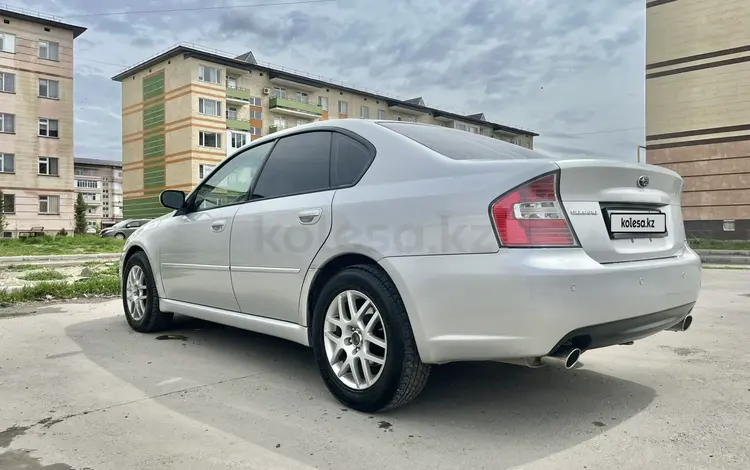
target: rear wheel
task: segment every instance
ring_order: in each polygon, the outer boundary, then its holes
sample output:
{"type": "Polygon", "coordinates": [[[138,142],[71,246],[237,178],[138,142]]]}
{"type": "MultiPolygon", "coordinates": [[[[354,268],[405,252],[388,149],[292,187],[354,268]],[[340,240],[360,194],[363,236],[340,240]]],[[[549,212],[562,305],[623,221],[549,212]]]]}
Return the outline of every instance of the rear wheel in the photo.
{"type": "Polygon", "coordinates": [[[312,328],[312,344],[322,377],[331,393],[340,401],[351,408],[365,412],[377,412],[404,405],[417,397],[424,387],[429,376],[430,367],[422,363],[418,354],[405,307],[396,288],[384,272],[376,266],[358,265],[343,270],[330,279],[323,289],[315,306],[312,328]]]}
{"type": "Polygon", "coordinates": [[[169,326],[173,317],[173,313],[164,313],[159,310],[159,299],[150,265],[144,252],[137,252],[129,258],[123,270],[122,289],[122,295],[123,305],[127,321],[134,330],[146,333],[161,330],[169,326]]]}

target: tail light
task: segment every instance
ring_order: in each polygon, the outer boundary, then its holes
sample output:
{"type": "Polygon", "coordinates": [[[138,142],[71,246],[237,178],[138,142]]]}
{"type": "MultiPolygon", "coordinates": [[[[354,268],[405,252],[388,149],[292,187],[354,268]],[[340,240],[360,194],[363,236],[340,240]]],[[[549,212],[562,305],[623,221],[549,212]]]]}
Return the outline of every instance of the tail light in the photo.
{"type": "Polygon", "coordinates": [[[512,247],[574,247],[579,245],[564,212],[564,208],[558,196],[557,186],[558,182],[558,173],[543,176],[529,182],[496,200],[491,207],[492,218],[498,235],[503,246],[512,247]]]}

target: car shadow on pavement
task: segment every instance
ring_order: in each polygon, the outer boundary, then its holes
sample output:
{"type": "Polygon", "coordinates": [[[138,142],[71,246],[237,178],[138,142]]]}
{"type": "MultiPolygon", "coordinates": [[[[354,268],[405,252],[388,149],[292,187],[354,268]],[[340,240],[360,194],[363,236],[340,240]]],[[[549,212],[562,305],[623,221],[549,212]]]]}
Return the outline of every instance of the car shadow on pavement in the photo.
{"type": "MultiPolygon", "coordinates": [[[[131,331],[122,316],[77,323],[68,327],[66,332],[80,347],[86,358],[119,379],[129,383],[174,411],[199,421],[205,416],[164,396],[164,387],[169,377],[179,377],[180,382],[171,385],[176,392],[205,382],[219,388],[236,377],[235,388],[249,392],[225,392],[241,406],[229,406],[234,414],[244,406],[274,406],[272,396],[277,395],[284,406],[277,411],[300,421],[299,430],[310,425],[310,440],[322,431],[336,433],[336,427],[325,419],[358,419],[371,424],[373,436],[397,428],[407,438],[422,439],[422,444],[415,443],[410,452],[452,453],[469,449],[483,449],[502,459],[502,468],[509,468],[556,453],[579,444],[626,421],[644,410],[655,398],[656,392],[649,387],[582,368],[568,371],[553,368],[535,369],[496,363],[461,363],[436,366],[423,393],[410,405],[373,416],[346,411],[325,389],[310,349],[282,340],[203,321],[178,317],[172,330],[156,334],[139,334],[131,331]],[[438,436],[451,435],[450,443],[438,448],[426,442],[438,436]]],[[[243,429],[228,421],[214,420],[210,424],[242,438],[243,429]]],[[[229,405],[216,388],[208,398],[217,409],[229,405]]]]}

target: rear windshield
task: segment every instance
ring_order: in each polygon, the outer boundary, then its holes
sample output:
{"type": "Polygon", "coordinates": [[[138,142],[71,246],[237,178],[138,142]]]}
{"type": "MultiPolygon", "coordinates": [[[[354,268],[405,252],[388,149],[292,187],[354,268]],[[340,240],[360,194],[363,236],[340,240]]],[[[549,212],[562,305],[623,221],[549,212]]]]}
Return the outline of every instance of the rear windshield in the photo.
{"type": "Polygon", "coordinates": [[[405,136],[449,158],[456,160],[505,160],[528,159],[549,159],[542,155],[514,144],[497,139],[479,135],[470,132],[430,125],[401,122],[379,122],[380,125],[405,136]]]}

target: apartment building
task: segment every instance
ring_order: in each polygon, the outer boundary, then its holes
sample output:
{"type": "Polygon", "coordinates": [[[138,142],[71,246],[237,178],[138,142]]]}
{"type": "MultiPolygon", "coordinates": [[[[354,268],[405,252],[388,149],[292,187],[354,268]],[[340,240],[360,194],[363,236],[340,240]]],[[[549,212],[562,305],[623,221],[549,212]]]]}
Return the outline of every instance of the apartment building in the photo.
{"type": "Polygon", "coordinates": [[[99,228],[112,226],[123,219],[123,212],[122,163],[118,161],[102,160],[90,158],[74,158],[74,182],[76,193],[81,193],[87,205],[87,212],[86,217],[88,225],[99,228]]]}
{"type": "Polygon", "coordinates": [[[257,62],[251,52],[234,57],[189,46],[179,45],[112,77],[122,83],[122,114],[124,193],[124,214],[126,218],[145,218],[159,216],[167,211],[159,205],[158,196],[163,189],[190,190],[222,160],[248,142],[278,130],[320,120],[339,118],[388,119],[437,124],[508,141],[530,149],[536,133],[487,121],[482,113],[465,116],[427,106],[422,98],[402,100],[352,88],[340,83],[257,62]]]}
{"type": "Polygon", "coordinates": [[[3,192],[7,226],[2,229],[2,237],[12,237],[41,226],[46,233],[58,233],[62,228],[71,233],[74,226],[73,208],[74,202],[73,175],[73,67],[74,39],[84,32],[85,28],[60,22],[51,17],[37,16],[0,7],[0,116],[0,188],[3,192]]]}
{"type": "Polygon", "coordinates": [[[686,229],[690,237],[730,239],[750,239],[750,28],[750,3],[746,0],[654,0],[647,2],[646,118],[647,162],[674,170],[684,177],[683,210],[686,229]]]}

